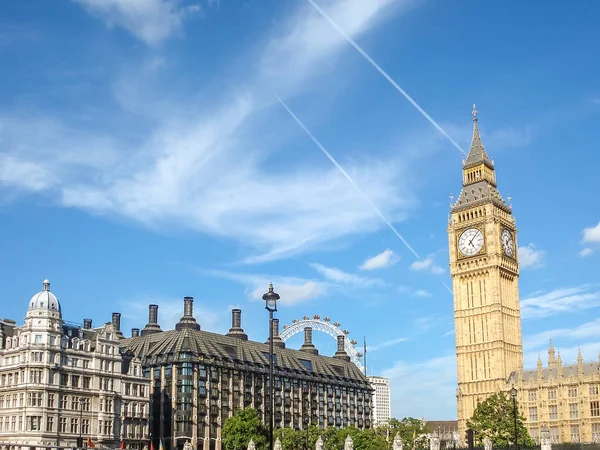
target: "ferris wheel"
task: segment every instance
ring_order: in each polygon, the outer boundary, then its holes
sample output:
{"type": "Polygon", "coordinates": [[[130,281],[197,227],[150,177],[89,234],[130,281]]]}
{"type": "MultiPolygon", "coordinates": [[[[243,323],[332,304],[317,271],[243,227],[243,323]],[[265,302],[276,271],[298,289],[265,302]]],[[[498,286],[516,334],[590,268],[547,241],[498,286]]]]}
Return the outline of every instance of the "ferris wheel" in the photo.
{"type": "MultiPolygon", "coordinates": [[[[336,339],[341,335],[347,336],[350,332],[345,329],[341,329],[341,324],[337,321],[332,323],[330,317],[324,317],[322,320],[319,315],[315,315],[311,318],[303,315],[302,320],[293,319],[291,325],[284,325],[283,330],[280,334],[281,339],[285,342],[291,337],[296,334],[303,332],[306,327],[326,333],[336,339]]],[[[364,367],[360,358],[364,355],[355,348],[357,341],[345,338],[344,341],[345,350],[353,363],[364,373],[364,367]]]]}

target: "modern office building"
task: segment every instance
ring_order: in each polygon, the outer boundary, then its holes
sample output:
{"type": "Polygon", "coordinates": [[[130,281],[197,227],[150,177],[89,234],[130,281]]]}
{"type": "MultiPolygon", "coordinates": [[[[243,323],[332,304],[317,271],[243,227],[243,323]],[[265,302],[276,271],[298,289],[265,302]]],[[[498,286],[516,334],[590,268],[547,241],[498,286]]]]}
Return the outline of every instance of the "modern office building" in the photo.
{"type": "Polygon", "coordinates": [[[82,326],[63,321],[60,303],[50,289],[50,282],[44,279],[42,291],[34,295],[28,303],[24,324],[18,326],[14,320],[0,319],[0,442],[17,446],[53,445],[75,447],[79,438],[85,442],[90,439],[97,445],[117,447],[123,439],[129,448],[142,448],[146,439],[148,426],[149,383],[147,378],[143,378],[140,363],[122,357],[119,351],[119,343],[123,338],[120,328],[120,313],[112,313],[112,321],[93,328],[91,319],[84,319],[82,326]]]}
{"type": "Polygon", "coordinates": [[[391,396],[389,379],[377,376],[369,376],[368,379],[374,391],[373,398],[373,413],[372,417],[374,426],[384,425],[388,423],[391,417],[391,396]]]}
{"type": "MultiPolygon", "coordinates": [[[[269,344],[249,340],[241,325],[241,309],[232,310],[232,326],[226,336],[201,330],[193,315],[193,298],[187,296],[184,300],[183,316],[174,330],[162,331],[158,323],[158,306],[150,305],[148,322],[139,335],[122,341],[121,352],[140,358],[145,376],[150,380],[150,435],[155,447],[161,442],[166,450],[182,446],[188,440],[194,448],[206,450],[220,450],[222,424],[240,408],[254,407],[264,421],[268,422],[269,406],[269,344]]],[[[287,349],[279,334],[279,323],[275,318],[273,322],[274,366],[274,419],[276,428],[285,427],[304,430],[310,423],[323,428],[329,426],[367,428],[371,426],[371,404],[372,388],[366,377],[351,361],[344,349],[344,335],[338,336],[337,352],[332,357],[320,355],[312,342],[312,329],[306,327],[304,343],[299,350],[287,349]]]]}

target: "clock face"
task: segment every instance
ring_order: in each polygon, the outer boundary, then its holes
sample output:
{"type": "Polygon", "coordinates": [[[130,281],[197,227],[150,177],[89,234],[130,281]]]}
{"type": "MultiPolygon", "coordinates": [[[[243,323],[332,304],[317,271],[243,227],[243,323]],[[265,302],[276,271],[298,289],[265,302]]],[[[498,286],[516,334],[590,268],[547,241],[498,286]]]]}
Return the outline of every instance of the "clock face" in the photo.
{"type": "Polygon", "coordinates": [[[475,228],[471,228],[464,231],[461,235],[458,242],[458,246],[461,253],[465,256],[471,256],[476,254],[480,252],[483,246],[484,240],[483,234],[479,229],[475,228]]]}
{"type": "Polygon", "coordinates": [[[503,229],[501,233],[501,241],[503,250],[506,255],[512,257],[514,256],[514,241],[512,235],[509,230],[505,229],[503,229]]]}

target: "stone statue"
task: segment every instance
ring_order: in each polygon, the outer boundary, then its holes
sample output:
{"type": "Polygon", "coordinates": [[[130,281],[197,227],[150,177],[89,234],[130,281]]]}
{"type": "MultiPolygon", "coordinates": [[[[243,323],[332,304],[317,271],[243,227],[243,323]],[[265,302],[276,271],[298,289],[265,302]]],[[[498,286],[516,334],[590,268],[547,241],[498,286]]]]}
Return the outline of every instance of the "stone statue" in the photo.
{"type": "Polygon", "coordinates": [[[251,439],[248,445],[247,450],[256,450],[255,444],[252,439],[251,439]]]}
{"type": "Polygon", "coordinates": [[[552,439],[550,434],[550,430],[546,427],[544,426],[541,431],[540,434],[540,438],[541,450],[551,450],[552,444],[552,439]]]}
{"type": "Polygon", "coordinates": [[[324,443],[320,435],[318,439],[316,442],[315,446],[315,450],[323,450],[324,448],[324,443]]]}
{"type": "Polygon", "coordinates": [[[344,450],[354,450],[354,447],[352,438],[348,435],[345,441],[344,446],[344,450]]]}
{"type": "Polygon", "coordinates": [[[490,438],[488,437],[486,437],[483,442],[484,444],[484,450],[492,450],[492,442],[490,438]]]}
{"type": "Polygon", "coordinates": [[[393,441],[393,450],[403,450],[403,443],[398,432],[396,434],[393,441]]]}
{"type": "Polygon", "coordinates": [[[437,436],[433,436],[429,438],[430,446],[430,450],[440,450],[440,440],[437,436]]]}
{"type": "Polygon", "coordinates": [[[282,446],[281,442],[279,438],[277,438],[273,446],[274,450],[282,450],[282,446]]]}

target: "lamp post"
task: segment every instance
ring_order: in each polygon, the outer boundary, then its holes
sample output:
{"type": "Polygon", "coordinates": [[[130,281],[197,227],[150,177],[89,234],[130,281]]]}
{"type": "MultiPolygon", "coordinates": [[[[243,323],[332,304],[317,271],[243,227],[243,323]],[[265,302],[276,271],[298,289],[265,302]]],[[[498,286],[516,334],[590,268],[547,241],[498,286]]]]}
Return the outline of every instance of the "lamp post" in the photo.
{"type": "Polygon", "coordinates": [[[273,373],[274,369],[273,338],[273,313],[277,311],[277,301],[281,298],[278,294],[274,292],[273,284],[270,282],[268,292],[263,295],[262,298],[265,302],[265,309],[269,311],[269,415],[268,413],[269,421],[269,450],[273,450],[273,437],[274,415],[274,381],[273,373]]]}
{"type": "Polygon", "coordinates": [[[510,394],[512,398],[513,402],[513,407],[514,429],[514,434],[515,450],[519,450],[518,435],[518,427],[517,418],[518,416],[516,399],[517,397],[517,389],[516,389],[513,384],[510,394]]]}
{"type": "Polygon", "coordinates": [[[83,406],[84,402],[82,397],[80,397],[79,400],[80,413],[79,424],[79,433],[78,444],[78,448],[82,449],[83,447],[82,431],[83,425],[83,406]]]}

